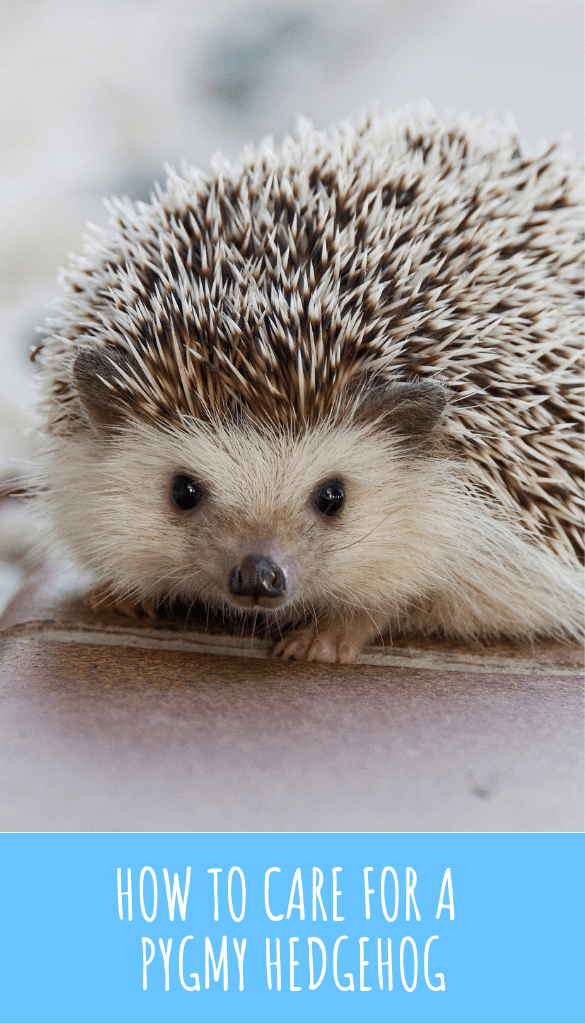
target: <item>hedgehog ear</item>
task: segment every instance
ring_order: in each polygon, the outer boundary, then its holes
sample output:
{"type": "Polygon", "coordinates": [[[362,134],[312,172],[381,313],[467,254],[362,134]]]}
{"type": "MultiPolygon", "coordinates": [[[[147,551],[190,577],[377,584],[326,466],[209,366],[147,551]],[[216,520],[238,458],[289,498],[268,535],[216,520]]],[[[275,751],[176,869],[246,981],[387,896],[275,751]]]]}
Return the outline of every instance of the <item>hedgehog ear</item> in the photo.
{"type": "Polygon", "coordinates": [[[122,423],[128,416],[120,396],[108,386],[109,382],[119,381],[119,369],[129,371],[134,360],[129,354],[113,346],[106,349],[80,348],[72,366],[73,380],[78,397],[92,426],[101,434],[107,433],[122,423]]]}
{"type": "Polygon", "coordinates": [[[448,387],[436,381],[426,381],[414,383],[377,384],[367,391],[359,412],[368,419],[380,419],[391,428],[404,436],[413,440],[420,439],[430,434],[438,425],[442,419],[451,396],[448,387]]]}

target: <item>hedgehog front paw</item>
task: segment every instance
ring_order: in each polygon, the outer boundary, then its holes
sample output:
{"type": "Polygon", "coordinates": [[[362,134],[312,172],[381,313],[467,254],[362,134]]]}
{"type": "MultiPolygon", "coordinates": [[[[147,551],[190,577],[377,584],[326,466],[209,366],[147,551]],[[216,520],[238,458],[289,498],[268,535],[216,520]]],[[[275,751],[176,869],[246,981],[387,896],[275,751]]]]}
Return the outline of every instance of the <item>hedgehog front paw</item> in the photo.
{"type": "Polygon", "coordinates": [[[113,612],[125,617],[147,617],[155,620],[157,605],[153,599],[147,599],[140,601],[129,598],[116,598],[107,587],[96,587],[85,595],[84,602],[87,608],[93,613],[106,612],[113,612]]]}
{"type": "Polygon", "coordinates": [[[328,624],[318,628],[314,624],[294,631],[282,639],[274,648],[273,656],[280,657],[284,660],[292,659],[302,661],[324,663],[353,663],[361,652],[364,641],[364,635],[354,636],[346,624],[328,624]]]}

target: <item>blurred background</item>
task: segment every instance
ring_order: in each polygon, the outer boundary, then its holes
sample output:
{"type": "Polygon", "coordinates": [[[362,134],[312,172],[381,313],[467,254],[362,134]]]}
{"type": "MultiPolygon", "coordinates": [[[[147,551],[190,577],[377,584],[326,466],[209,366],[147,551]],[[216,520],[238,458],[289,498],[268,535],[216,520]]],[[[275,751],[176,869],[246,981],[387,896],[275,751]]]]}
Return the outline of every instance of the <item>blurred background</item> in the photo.
{"type": "MultiPolygon", "coordinates": [[[[568,144],[581,159],[583,151],[583,0],[153,0],[1,0],[0,15],[0,480],[15,472],[16,461],[31,453],[34,393],[29,353],[55,288],[56,272],[71,250],[80,250],[84,222],[105,223],[102,197],[118,194],[148,201],[153,179],[164,180],[163,162],[178,165],[183,159],[205,167],[216,148],[234,158],[244,143],[270,133],[278,141],[294,128],[295,115],[301,111],[320,127],[362,111],[376,101],[381,112],[426,97],[438,113],[463,110],[476,114],[512,112],[522,140],[532,150],[571,132],[568,144]]],[[[13,507],[5,501],[0,509],[0,560],[0,607],[18,584],[23,531],[13,528],[13,507]]]]}

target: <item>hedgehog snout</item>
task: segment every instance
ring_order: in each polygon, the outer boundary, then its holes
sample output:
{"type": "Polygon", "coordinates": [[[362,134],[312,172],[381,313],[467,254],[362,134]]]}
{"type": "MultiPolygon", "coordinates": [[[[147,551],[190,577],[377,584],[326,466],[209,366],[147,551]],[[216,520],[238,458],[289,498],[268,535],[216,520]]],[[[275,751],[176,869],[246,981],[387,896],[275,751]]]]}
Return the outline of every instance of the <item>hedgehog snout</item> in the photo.
{"type": "Polygon", "coordinates": [[[283,602],[287,584],[285,571],[269,555],[253,553],[244,556],[239,563],[232,570],[229,578],[228,587],[231,594],[240,599],[252,599],[246,603],[256,604],[266,607],[273,607],[283,602]]]}

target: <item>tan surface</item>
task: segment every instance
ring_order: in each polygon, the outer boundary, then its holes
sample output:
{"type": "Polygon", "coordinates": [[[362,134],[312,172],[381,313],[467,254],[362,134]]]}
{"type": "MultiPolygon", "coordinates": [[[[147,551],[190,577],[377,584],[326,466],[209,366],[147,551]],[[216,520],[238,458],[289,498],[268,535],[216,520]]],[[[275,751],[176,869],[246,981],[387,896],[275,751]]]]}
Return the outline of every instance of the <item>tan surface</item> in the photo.
{"type": "Polygon", "coordinates": [[[384,663],[334,667],[283,663],[269,659],[265,644],[214,633],[201,635],[204,623],[148,622],[85,614],[78,604],[66,601],[68,581],[43,572],[17,597],[0,622],[3,632],[0,647],[0,827],[5,830],[371,830],[376,831],[579,830],[583,828],[583,709],[579,651],[556,644],[529,648],[451,648],[444,644],[401,645],[385,653],[371,648],[364,660],[384,663]]]}

